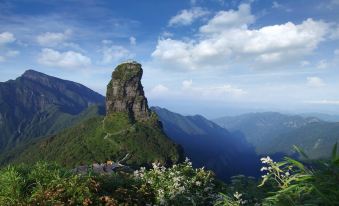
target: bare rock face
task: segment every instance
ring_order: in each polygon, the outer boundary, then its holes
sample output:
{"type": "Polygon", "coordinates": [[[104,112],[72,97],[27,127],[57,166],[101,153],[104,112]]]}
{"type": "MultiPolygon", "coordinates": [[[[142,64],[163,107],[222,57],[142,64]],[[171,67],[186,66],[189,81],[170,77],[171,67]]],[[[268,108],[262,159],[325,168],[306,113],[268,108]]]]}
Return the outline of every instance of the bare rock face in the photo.
{"type": "Polygon", "coordinates": [[[123,63],[117,66],[112,74],[112,79],[107,86],[106,101],[106,107],[107,115],[116,112],[127,112],[130,118],[135,121],[140,121],[147,120],[150,116],[151,113],[148,106],[147,100],[144,94],[143,87],[141,81],[143,71],[140,64],[136,62],[129,62],[127,63],[123,63]]]}

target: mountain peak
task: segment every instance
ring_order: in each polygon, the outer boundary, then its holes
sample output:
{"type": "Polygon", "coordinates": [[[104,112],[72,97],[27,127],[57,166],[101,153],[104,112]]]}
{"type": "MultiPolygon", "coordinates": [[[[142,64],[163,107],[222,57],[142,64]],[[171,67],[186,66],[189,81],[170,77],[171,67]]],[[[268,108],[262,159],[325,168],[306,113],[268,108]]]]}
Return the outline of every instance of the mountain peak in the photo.
{"type": "Polygon", "coordinates": [[[28,70],[26,70],[21,76],[21,78],[23,78],[35,81],[44,82],[44,83],[49,82],[50,79],[55,79],[55,77],[50,76],[40,72],[30,69],[28,70]]]}
{"type": "Polygon", "coordinates": [[[133,62],[129,61],[121,64],[116,67],[112,74],[112,78],[107,87],[106,102],[106,108],[107,114],[118,112],[127,112],[130,118],[134,120],[147,120],[150,116],[150,110],[148,106],[147,100],[145,96],[141,80],[143,72],[142,68],[140,64],[134,61],[133,62]]]}
{"type": "Polygon", "coordinates": [[[31,69],[27,70],[20,76],[25,77],[32,77],[36,76],[34,77],[39,76],[48,76],[45,74],[31,69]]]}

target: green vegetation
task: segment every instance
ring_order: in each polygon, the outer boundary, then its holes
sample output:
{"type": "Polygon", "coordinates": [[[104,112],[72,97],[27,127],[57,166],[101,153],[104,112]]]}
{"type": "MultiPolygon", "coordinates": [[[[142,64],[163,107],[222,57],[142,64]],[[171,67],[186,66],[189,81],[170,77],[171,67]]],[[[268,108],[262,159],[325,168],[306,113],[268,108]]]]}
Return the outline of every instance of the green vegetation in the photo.
{"type": "Polygon", "coordinates": [[[138,64],[135,66],[134,67],[134,63],[124,63],[119,65],[118,65],[115,70],[113,74],[113,79],[118,80],[122,82],[125,82],[129,80],[133,77],[135,76],[139,76],[139,73],[143,71],[140,70],[141,66],[142,65],[138,64]]]}
{"type": "Polygon", "coordinates": [[[297,151],[306,158],[309,162],[308,166],[298,161],[288,157],[285,158],[285,161],[277,163],[270,159],[269,157],[260,159],[268,166],[262,168],[262,171],[267,171],[267,174],[263,176],[261,186],[269,182],[269,184],[273,185],[276,190],[272,195],[263,200],[264,205],[337,205],[339,201],[339,155],[337,155],[337,144],[334,145],[332,152],[332,158],[328,161],[322,161],[312,162],[302,150],[296,147],[297,151]]]}
{"type": "MultiPolygon", "coordinates": [[[[112,174],[101,175],[90,172],[86,174],[77,174],[55,164],[39,162],[34,165],[26,165],[8,166],[0,170],[0,205],[8,206],[21,205],[142,205],[207,205],[226,206],[259,205],[267,206],[272,205],[290,206],[299,205],[315,206],[320,205],[336,205],[339,201],[339,157],[336,144],[332,151],[332,159],[327,161],[314,161],[310,160],[305,164],[287,157],[283,162],[274,162],[269,156],[261,159],[264,166],[261,170],[265,173],[259,183],[254,178],[242,176],[233,177],[230,183],[225,184],[215,179],[213,173],[202,168],[194,169],[188,160],[180,164],[167,168],[155,162],[151,169],[141,168],[130,173],[116,171],[112,174]]],[[[307,160],[308,156],[300,149],[296,148],[307,160]]]]}
{"type": "Polygon", "coordinates": [[[221,188],[220,184],[213,177],[211,173],[201,169],[193,169],[189,161],[169,168],[159,167],[156,163],[151,171],[143,168],[133,173],[129,173],[117,172],[111,175],[97,175],[89,173],[84,175],[74,174],[54,164],[50,164],[39,162],[32,166],[23,165],[17,166],[8,166],[0,171],[0,205],[8,206],[21,205],[110,205],[144,205],[148,204],[153,205],[212,205],[219,197],[218,193],[221,188]]]}
{"type": "Polygon", "coordinates": [[[15,153],[14,151],[11,158],[7,160],[15,163],[29,163],[36,162],[40,160],[49,161],[54,161],[63,166],[69,167],[73,167],[81,163],[89,164],[95,162],[104,162],[109,159],[120,159],[128,153],[130,157],[125,163],[136,166],[149,165],[153,162],[158,162],[164,164],[170,164],[178,162],[181,154],[178,153],[178,146],[171,142],[162,131],[160,127],[154,126],[154,121],[152,117],[148,121],[132,123],[129,118],[127,113],[114,113],[108,116],[92,118],[62,132],[49,138],[45,138],[30,145],[21,152],[15,153]]]}
{"type": "Polygon", "coordinates": [[[14,147],[23,145],[42,137],[55,134],[84,120],[94,116],[103,115],[103,111],[104,97],[84,86],[77,83],[60,79],[37,72],[32,70],[28,70],[21,76],[14,80],[10,80],[6,82],[0,82],[0,159],[7,159],[2,155],[7,155],[14,147]]]}

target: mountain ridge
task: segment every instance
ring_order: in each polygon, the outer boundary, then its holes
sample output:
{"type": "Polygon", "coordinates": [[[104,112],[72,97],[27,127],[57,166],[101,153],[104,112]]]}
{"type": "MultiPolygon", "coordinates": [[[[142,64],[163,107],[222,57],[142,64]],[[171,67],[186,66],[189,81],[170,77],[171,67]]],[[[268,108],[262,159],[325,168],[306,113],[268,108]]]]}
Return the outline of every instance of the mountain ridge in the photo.
{"type": "Polygon", "coordinates": [[[338,130],[336,123],[327,122],[316,117],[312,116],[288,115],[275,112],[264,112],[262,113],[250,113],[237,116],[219,118],[214,120],[219,125],[232,131],[237,131],[243,134],[247,141],[255,147],[257,153],[263,155],[279,153],[283,153],[286,155],[294,155],[293,146],[294,145],[307,149],[311,153],[310,158],[324,158],[329,157],[332,145],[339,141],[339,136],[336,131],[338,130]],[[318,146],[314,148],[315,145],[319,145],[318,146]]]}
{"type": "Polygon", "coordinates": [[[260,165],[259,158],[255,153],[252,147],[245,140],[241,135],[237,135],[232,133],[212,122],[200,115],[188,116],[181,115],[160,107],[152,107],[151,109],[157,113],[164,127],[165,133],[175,142],[181,145],[184,149],[185,155],[189,157],[195,167],[205,167],[215,172],[218,178],[225,180],[227,180],[232,176],[240,174],[245,174],[253,176],[258,176],[259,166],[260,165]],[[200,128],[197,131],[196,128],[200,128]]]}
{"type": "MultiPolygon", "coordinates": [[[[10,80],[0,83],[0,149],[11,148],[27,138],[33,138],[56,133],[71,125],[62,124],[62,121],[68,121],[75,118],[91,106],[99,106],[103,104],[104,98],[103,96],[80,84],[50,76],[34,70],[27,70],[19,77],[14,80],[10,80]],[[51,127],[55,129],[50,130],[51,127]]],[[[97,111],[102,114],[102,108],[97,111]]]]}

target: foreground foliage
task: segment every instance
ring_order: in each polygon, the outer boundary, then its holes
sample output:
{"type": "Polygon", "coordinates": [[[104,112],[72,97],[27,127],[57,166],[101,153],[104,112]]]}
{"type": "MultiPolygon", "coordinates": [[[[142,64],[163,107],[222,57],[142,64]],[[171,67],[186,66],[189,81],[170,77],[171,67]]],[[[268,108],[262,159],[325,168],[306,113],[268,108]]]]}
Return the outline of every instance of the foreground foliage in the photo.
{"type": "Polygon", "coordinates": [[[0,205],[76,205],[158,205],[213,205],[220,196],[219,194],[221,186],[214,178],[211,172],[200,169],[196,169],[192,168],[191,163],[187,161],[179,165],[175,165],[170,168],[166,168],[157,164],[153,164],[153,169],[147,170],[143,168],[132,173],[117,172],[111,175],[95,175],[90,173],[85,175],[75,174],[56,165],[40,162],[30,167],[26,165],[14,166],[8,166],[0,171],[0,205]]]}
{"type": "Polygon", "coordinates": [[[213,173],[202,168],[194,169],[188,160],[180,164],[167,168],[155,162],[150,169],[141,168],[133,173],[117,172],[110,175],[104,175],[94,174],[90,172],[84,175],[76,174],[55,164],[39,162],[32,166],[25,165],[9,166],[0,170],[0,205],[8,206],[17,205],[108,205],[112,206],[119,205],[208,205],[229,206],[252,205],[280,205],[284,206],[295,205],[338,205],[339,199],[339,157],[337,153],[337,145],[333,147],[332,160],[314,161],[307,160],[308,156],[300,149],[295,147],[303,156],[306,164],[294,159],[288,158],[281,162],[274,162],[269,156],[261,159],[264,166],[261,170],[265,173],[262,177],[260,185],[255,178],[240,175],[233,177],[229,183],[225,184],[215,179],[213,173]]]}
{"type": "Polygon", "coordinates": [[[286,156],[285,161],[276,163],[268,157],[260,159],[268,166],[262,168],[262,171],[267,171],[266,175],[263,175],[263,179],[260,185],[261,187],[268,181],[276,190],[271,197],[264,198],[263,205],[338,205],[339,201],[339,157],[337,154],[337,143],[333,148],[332,156],[331,160],[325,161],[313,161],[309,160],[307,155],[300,148],[296,147],[294,148],[306,159],[307,165],[286,156]]]}

